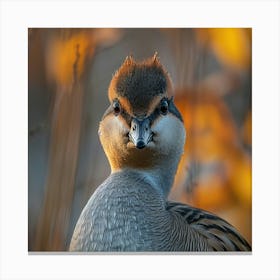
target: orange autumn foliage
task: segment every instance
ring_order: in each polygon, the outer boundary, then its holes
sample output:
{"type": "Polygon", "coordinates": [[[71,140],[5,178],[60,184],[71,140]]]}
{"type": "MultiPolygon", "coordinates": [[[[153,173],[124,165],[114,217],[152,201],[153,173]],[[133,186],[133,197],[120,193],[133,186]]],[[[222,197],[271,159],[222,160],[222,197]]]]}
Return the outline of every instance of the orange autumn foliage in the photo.
{"type": "Polygon", "coordinates": [[[79,79],[83,72],[86,59],[93,54],[92,42],[91,37],[88,33],[84,32],[79,32],[77,33],[72,33],[71,36],[67,36],[66,38],[54,36],[53,40],[50,40],[48,48],[47,57],[47,68],[50,78],[55,80],[59,85],[71,85],[73,81],[74,75],[78,76],[75,78],[79,79]]]}
{"type": "MultiPolygon", "coordinates": [[[[174,190],[171,198],[180,200],[191,204],[201,208],[216,212],[221,211],[226,212],[231,207],[235,208],[237,204],[244,210],[244,215],[250,215],[251,203],[251,162],[250,158],[240,146],[239,132],[226,105],[221,98],[210,92],[195,90],[194,89],[188,90],[178,90],[175,100],[176,105],[182,114],[187,133],[187,137],[185,147],[185,152],[180,163],[174,186],[174,190]],[[189,179],[193,164],[198,165],[198,169],[191,183],[189,179]],[[193,183],[193,187],[188,185],[193,183]],[[187,189],[191,189],[188,193],[187,189]]],[[[248,239],[250,239],[250,230],[245,227],[244,231],[248,232],[248,239]]],[[[241,219],[236,226],[241,223],[241,219]]]]}
{"type": "Polygon", "coordinates": [[[251,63],[251,44],[252,36],[250,28],[208,28],[204,29],[196,29],[196,36],[199,43],[204,44],[209,44],[209,45],[219,60],[221,62],[227,66],[239,69],[246,69],[250,67],[251,63]]]}

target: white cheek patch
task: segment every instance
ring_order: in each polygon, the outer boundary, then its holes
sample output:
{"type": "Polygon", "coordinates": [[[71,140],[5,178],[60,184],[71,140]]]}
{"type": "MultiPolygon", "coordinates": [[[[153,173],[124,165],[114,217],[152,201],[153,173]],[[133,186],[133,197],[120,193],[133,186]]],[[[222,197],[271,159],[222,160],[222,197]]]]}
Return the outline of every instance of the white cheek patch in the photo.
{"type": "Polygon", "coordinates": [[[182,153],[184,148],[186,133],[183,123],[174,116],[170,114],[166,115],[168,116],[163,116],[159,118],[159,120],[155,122],[152,126],[152,130],[155,134],[155,144],[160,146],[159,147],[162,149],[163,153],[166,149],[166,152],[172,150],[182,153]]]}
{"type": "Polygon", "coordinates": [[[105,124],[105,127],[103,124],[103,128],[102,130],[100,126],[99,133],[101,135],[105,133],[109,136],[113,138],[114,138],[114,136],[118,137],[122,135],[124,135],[129,132],[129,130],[125,125],[118,117],[113,116],[109,116],[101,122],[105,124]]]}
{"type": "Polygon", "coordinates": [[[125,133],[129,132],[129,130],[125,125],[119,118],[114,116],[114,117],[111,118],[110,123],[110,128],[111,130],[121,134],[125,134],[125,133]]]}
{"type": "Polygon", "coordinates": [[[113,116],[109,116],[102,120],[100,124],[99,131],[99,135],[101,142],[102,145],[106,153],[108,153],[113,154],[115,150],[116,151],[120,149],[126,144],[127,138],[125,137],[128,133],[129,131],[127,127],[125,125],[118,117],[113,116]]]}

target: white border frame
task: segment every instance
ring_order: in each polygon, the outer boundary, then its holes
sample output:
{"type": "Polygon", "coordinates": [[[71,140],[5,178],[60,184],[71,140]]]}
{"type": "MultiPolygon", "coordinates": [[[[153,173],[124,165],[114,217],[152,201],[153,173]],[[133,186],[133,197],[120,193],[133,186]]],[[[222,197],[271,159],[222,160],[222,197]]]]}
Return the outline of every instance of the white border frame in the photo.
{"type": "Polygon", "coordinates": [[[1,33],[1,144],[1,180],[0,207],[1,221],[0,246],[1,250],[0,261],[0,279],[162,279],[280,279],[279,262],[279,221],[279,76],[279,1],[165,1],[120,2],[112,1],[1,1],[0,7],[1,33]],[[28,27],[253,27],[253,255],[122,255],[118,256],[98,255],[28,255],[27,240],[27,110],[27,53],[28,27]]]}

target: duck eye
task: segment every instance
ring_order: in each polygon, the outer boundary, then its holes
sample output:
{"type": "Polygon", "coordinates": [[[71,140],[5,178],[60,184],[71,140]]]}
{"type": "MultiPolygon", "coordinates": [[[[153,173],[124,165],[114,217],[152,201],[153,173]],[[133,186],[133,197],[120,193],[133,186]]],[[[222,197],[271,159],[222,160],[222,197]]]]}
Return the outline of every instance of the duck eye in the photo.
{"type": "Polygon", "coordinates": [[[119,114],[121,110],[120,105],[118,101],[114,101],[113,104],[114,114],[117,115],[119,114]]]}
{"type": "Polygon", "coordinates": [[[164,99],[161,103],[160,109],[161,113],[161,114],[166,115],[168,111],[168,102],[165,100],[164,99]]]}

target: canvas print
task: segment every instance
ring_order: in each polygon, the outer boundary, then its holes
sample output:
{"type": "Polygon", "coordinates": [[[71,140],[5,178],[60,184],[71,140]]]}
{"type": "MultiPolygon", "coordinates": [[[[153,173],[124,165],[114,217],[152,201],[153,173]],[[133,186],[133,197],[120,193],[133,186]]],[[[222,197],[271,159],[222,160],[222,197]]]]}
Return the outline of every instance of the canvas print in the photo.
{"type": "Polygon", "coordinates": [[[140,253],[248,252],[252,251],[252,66],[252,30],[247,28],[28,28],[28,252],[107,253],[133,252],[140,253]]]}

